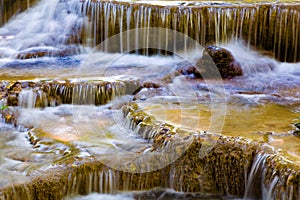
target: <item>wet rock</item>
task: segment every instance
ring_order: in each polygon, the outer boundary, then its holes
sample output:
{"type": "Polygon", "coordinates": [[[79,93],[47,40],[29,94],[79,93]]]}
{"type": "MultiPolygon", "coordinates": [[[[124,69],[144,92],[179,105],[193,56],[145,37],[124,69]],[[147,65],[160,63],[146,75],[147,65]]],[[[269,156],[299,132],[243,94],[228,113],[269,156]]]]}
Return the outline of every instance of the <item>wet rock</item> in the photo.
{"type": "Polygon", "coordinates": [[[220,74],[223,79],[228,79],[233,78],[237,76],[242,76],[243,74],[240,63],[237,62],[233,56],[231,52],[224,48],[216,46],[207,46],[204,51],[202,58],[197,61],[197,68],[199,72],[199,69],[205,71],[201,73],[203,73],[204,77],[216,77],[216,71],[214,71],[214,67],[216,66],[220,74]]]}
{"type": "Polygon", "coordinates": [[[142,89],[147,88],[155,88],[153,89],[159,88],[162,86],[156,83],[148,82],[144,82],[143,84],[135,89],[132,94],[134,95],[139,93],[142,89]]]}
{"type": "Polygon", "coordinates": [[[195,79],[196,78],[202,78],[200,71],[194,66],[190,65],[186,65],[188,66],[183,66],[182,68],[182,66],[177,68],[177,72],[180,74],[185,75],[193,75],[195,79]]]}
{"type": "Polygon", "coordinates": [[[28,133],[28,137],[27,138],[30,142],[32,145],[36,145],[38,143],[39,139],[33,132],[29,131],[28,133]]]}
{"type": "Polygon", "coordinates": [[[177,72],[180,74],[189,76],[192,78],[217,78],[219,73],[223,79],[228,79],[233,78],[237,76],[242,76],[243,74],[240,63],[236,61],[231,52],[223,48],[216,46],[207,46],[204,51],[202,58],[197,60],[195,66],[192,65],[188,62],[181,62],[177,68],[177,72]],[[215,68],[216,65],[217,71],[215,68]]]}
{"type": "Polygon", "coordinates": [[[11,95],[7,97],[7,105],[10,106],[17,106],[18,104],[18,97],[15,95],[11,95]]]}
{"type": "Polygon", "coordinates": [[[29,48],[22,51],[17,54],[16,58],[21,59],[27,59],[43,57],[49,56],[54,57],[62,57],[74,55],[78,53],[79,51],[78,47],[74,45],[75,46],[70,46],[62,48],[63,49],[47,48],[38,48],[40,47],[34,48],[29,48]]]}
{"type": "Polygon", "coordinates": [[[296,128],[300,129],[300,122],[294,124],[296,128]]]}
{"type": "Polygon", "coordinates": [[[300,130],[294,130],[293,133],[295,136],[300,137],[300,130]]]}
{"type": "Polygon", "coordinates": [[[12,124],[16,126],[17,124],[17,122],[18,112],[15,111],[6,106],[1,107],[4,109],[0,109],[0,117],[2,117],[2,119],[6,122],[4,123],[12,124]]]}
{"type": "Polygon", "coordinates": [[[297,129],[293,131],[293,134],[298,137],[300,137],[300,122],[295,123],[294,125],[296,128],[297,129]]]}
{"type": "MultiPolygon", "coordinates": [[[[135,89],[141,87],[139,81],[131,80],[120,81],[116,80],[111,82],[107,81],[98,80],[91,81],[71,82],[67,80],[61,81],[57,81],[49,80],[45,81],[41,80],[36,82],[28,81],[14,82],[10,82],[0,85],[0,99],[4,99],[7,106],[18,106],[27,107],[29,102],[35,102],[35,104],[29,107],[38,107],[43,108],[49,106],[56,106],[62,104],[89,104],[102,105],[107,103],[117,96],[121,96],[127,94],[132,94],[135,89]],[[19,97],[21,100],[19,103],[19,97]]],[[[157,87],[155,84],[151,87],[157,87]]]]}

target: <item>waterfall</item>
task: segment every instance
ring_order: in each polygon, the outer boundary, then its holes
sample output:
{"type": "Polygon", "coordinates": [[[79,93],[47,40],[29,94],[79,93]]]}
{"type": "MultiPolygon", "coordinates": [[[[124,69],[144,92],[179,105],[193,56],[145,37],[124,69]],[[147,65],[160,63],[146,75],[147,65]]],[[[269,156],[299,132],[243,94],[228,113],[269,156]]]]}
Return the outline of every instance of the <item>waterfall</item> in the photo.
{"type": "Polygon", "coordinates": [[[37,94],[31,89],[27,89],[29,90],[22,90],[18,97],[18,104],[20,107],[31,108],[35,108],[37,94]]]}
{"type": "MultiPolygon", "coordinates": [[[[270,51],[274,57],[282,61],[295,62],[299,61],[300,55],[299,45],[300,43],[300,32],[299,28],[300,20],[300,8],[299,4],[274,4],[270,3],[264,4],[249,4],[245,5],[233,4],[219,4],[215,5],[199,4],[195,6],[167,6],[153,5],[138,3],[95,1],[84,1],[82,7],[82,11],[84,15],[88,16],[90,22],[86,24],[84,35],[81,36],[84,41],[93,41],[92,45],[98,44],[113,35],[134,28],[160,27],[175,30],[180,32],[186,34],[204,46],[208,44],[219,44],[234,40],[243,39],[248,46],[253,46],[258,49],[270,51]]],[[[159,45],[167,45],[170,40],[166,32],[165,39],[158,41],[159,45]]],[[[142,36],[138,35],[136,39],[142,37],[148,38],[152,36],[146,33],[142,36]]],[[[184,48],[185,44],[181,47],[173,47],[176,48],[184,48]]],[[[129,42],[129,35],[126,42],[129,42]]],[[[119,51],[122,52],[124,48],[119,51]]]]}
{"type": "Polygon", "coordinates": [[[103,194],[116,194],[118,187],[117,181],[118,182],[119,181],[119,177],[118,172],[114,171],[111,169],[103,169],[98,171],[98,170],[95,171],[93,170],[82,173],[84,174],[79,174],[75,175],[69,174],[68,179],[68,185],[64,188],[65,192],[67,195],[66,197],[72,196],[77,194],[97,192],[103,194]]]}
{"type": "Polygon", "coordinates": [[[246,188],[244,198],[245,200],[250,199],[255,199],[262,198],[261,195],[262,191],[256,191],[262,189],[256,185],[260,185],[262,181],[262,174],[265,166],[264,164],[266,159],[268,155],[264,154],[262,155],[257,155],[254,160],[253,163],[248,179],[246,186],[246,188]]]}
{"type": "Polygon", "coordinates": [[[0,19],[0,27],[10,20],[10,18],[19,13],[27,9],[33,5],[36,1],[37,0],[2,0],[0,3],[0,14],[1,12],[0,19]]]}
{"type": "MultiPolygon", "coordinates": [[[[67,104],[90,105],[102,105],[107,103],[116,97],[121,96],[128,94],[132,94],[136,89],[140,87],[140,83],[137,81],[122,81],[108,82],[104,81],[94,82],[57,82],[43,82],[31,83],[31,87],[26,88],[22,89],[18,96],[17,102],[20,107],[30,108],[41,107],[54,106],[62,104],[67,104]]],[[[11,106],[9,103],[8,101],[8,105],[11,106]]]]}
{"type": "MultiPolygon", "coordinates": [[[[201,3],[193,5],[154,5],[142,3],[116,2],[93,0],[80,1],[76,0],[65,1],[55,0],[51,1],[43,0],[38,3],[34,9],[28,9],[0,28],[0,51],[3,55],[24,59],[45,56],[63,56],[77,54],[80,48],[70,45],[66,48],[65,44],[78,44],[82,43],[87,46],[95,46],[106,39],[116,34],[121,33],[119,37],[120,43],[119,52],[124,52],[129,43],[135,43],[137,50],[142,37],[143,46],[152,45],[148,43],[153,36],[145,31],[141,33],[136,32],[135,37],[125,36],[122,32],[137,28],[161,27],[167,30],[160,33],[156,45],[163,48],[173,45],[174,51],[185,49],[187,45],[185,40],[181,45],[175,44],[176,37],[170,36],[167,29],[171,29],[187,35],[204,46],[211,44],[223,44],[231,41],[244,40],[248,47],[255,47],[256,49],[268,51],[274,57],[281,61],[294,62],[299,62],[300,54],[299,46],[300,42],[299,29],[300,20],[299,3],[281,4],[270,3],[256,4],[225,4],[219,3],[215,4],[201,3]]],[[[24,2],[31,5],[29,1],[16,0],[12,1],[6,0],[0,4],[0,9],[5,13],[7,8],[13,7],[10,3],[18,5],[24,2]]],[[[147,55],[159,52],[159,50],[147,49],[141,49],[142,53],[147,55]]]]}
{"type": "Polygon", "coordinates": [[[227,49],[232,53],[234,57],[241,65],[242,71],[243,71],[243,75],[251,75],[259,73],[267,73],[273,71],[279,67],[279,62],[271,58],[264,56],[253,50],[248,48],[247,47],[245,43],[239,40],[237,41],[231,41],[224,45],[220,45],[227,49]]]}
{"type": "Polygon", "coordinates": [[[0,51],[5,53],[7,57],[26,58],[32,58],[44,56],[63,56],[76,53],[76,48],[71,46],[67,47],[63,45],[68,44],[75,44],[79,43],[83,19],[80,15],[80,4],[78,0],[63,1],[55,0],[48,1],[46,0],[42,0],[33,8],[28,9],[27,11],[20,14],[4,26],[0,28],[0,51]]]}
{"type": "Polygon", "coordinates": [[[298,186],[298,180],[296,175],[300,171],[289,169],[289,161],[283,160],[283,158],[277,155],[266,154],[261,152],[256,155],[253,162],[248,178],[246,185],[246,188],[244,196],[244,200],[259,199],[267,200],[278,199],[299,199],[300,194],[298,189],[296,189],[298,186]],[[274,164],[275,161],[278,164],[274,164]]]}

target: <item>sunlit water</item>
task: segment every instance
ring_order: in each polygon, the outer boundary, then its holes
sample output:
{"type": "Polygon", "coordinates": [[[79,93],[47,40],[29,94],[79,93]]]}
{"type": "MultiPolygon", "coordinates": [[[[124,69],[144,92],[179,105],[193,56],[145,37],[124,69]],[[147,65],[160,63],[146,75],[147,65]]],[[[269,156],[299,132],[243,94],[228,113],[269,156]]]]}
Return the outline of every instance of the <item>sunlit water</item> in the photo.
{"type": "Polygon", "coordinates": [[[127,158],[138,152],[143,152],[149,144],[145,141],[141,139],[133,132],[128,129],[124,121],[120,110],[112,110],[107,106],[93,107],[95,106],[81,106],[64,105],[56,107],[50,107],[43,109],[30,109],[20,108],[19,126],[35,127],[28,132],[25,128],[18,131],[12,126],[1,124],[0,130],[1,138],[0,170],[7,173],[1,173],[1,187],[12,184],[16,181],[22,182],[27,180],[26,175],[36,172],[38,170],[45,170],[56,164],[64,164],[71,158],[79,159],[82,158],[99,159],[100,160],[105,158],[114,159],[117,153],[121,152],[119,156],[124,155],[122,162],[126,162],[127,158]]]}

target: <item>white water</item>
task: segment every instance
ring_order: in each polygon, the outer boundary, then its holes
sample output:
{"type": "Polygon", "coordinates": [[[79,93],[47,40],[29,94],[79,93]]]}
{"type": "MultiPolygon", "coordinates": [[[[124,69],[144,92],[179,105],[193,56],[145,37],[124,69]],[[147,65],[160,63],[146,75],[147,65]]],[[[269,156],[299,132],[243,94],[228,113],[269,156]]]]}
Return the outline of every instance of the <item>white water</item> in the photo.
{"type": "MultiPolygon", "coordinates": [[[[195,200],[215,200],[220,199],[219,196],[215,195],[204,194],[198,193],[190,193],[178,192],[172,189],[154,188],[156,189],[148,190],[137,191],[127,192],[121,192],[117,194],[111,195],[113,194],[104,194],[92,193],[86,196],[81,196],[79,195],[74,197],[66,198],[65,199],[65,200],[69,199],[74,200],[128,200],[138,200],[136,199],[143,200],[175,200],[173,199],[182,200],[186,199],[195,200]]],[[[231,199],[229,197],[225,199],[231,199]]],[[[237,200],[234,197],[233,200],[237,200]]]]}
{"type": "Polygon", "coordinates": [[[244,44],[244,42],[240,40],[236,41],[232,41],[227,44],[221,46],[231,51],[235,58],[241,65],[244,75],[249,75],[257,73],[266,73],[271,72],[271,71],[279,66],[279,62],[273,59],[262,55],[256,51],[255,51],[244,44]]]}
{"type": "Polygon", "coordinates": [[[0,188],[14,184],[20,182],[25,182],[30,179],[26,176],[26,171],[34,168],[39,164],[35,165],[30,164],[30,156],[32,152],[31,145],[27,141],[26,136],[25,138],[27,132],[23,132],[16,129],[11,125],[6,124],[0,121],[0,150],[1,148],[0,155],[0,188]],[[23,163],[22,158],[28,158],[23,163]]]}
{"type": "MultiPolygon", "coordinates": [[[[114,195],[106,194],[101,194],[93,193],[86,196],[78,196],[70,199],[75,200],[106,200],[134,200],[134,198],[132,194],[118,194],[114,195]]],[[[66,200],[68,199],[67,197],[66,200]]]]}
{"type": "Polygon", "coordinates": [[[18,106],[28,108],[34,108],[35,106],[36,101],[37,93],[33,92],[32,88],[27,90],[22,90],[18,97],[18,106]]]}
{"type": "Polygon", "coordinates": [[[266,159],[271,155],[265,154],[257,154],[253,162],[251,170],[247,181],[246,186],[245,194],[243,200],[254,200],[258,198],[262,199],[263,200],[271,200],[276,199],[279,197],[282,199],[290,199],[292,198],[289,193],[285,190],[286,191],[279,194],[274,192],[275,187],[279,184],[283,187],[292,187],[290,186],[284,186],[284,183],[280,183],[280,178],[274,173],[272,176],[271,180],[266,180],[265,176],[266,176],[267,171],[266,164],[266,159]],[[260,187],[260,192],[259,194],[257,188],[260,187]],[[265,183],[269,183],[266,186],[265,183]]]}
{"type": "Polygon", "coordinates": [[[40,50],[47,50],[52,51],[61,48],[68,40],[71,35],[75,33],[75,37],[79,37],[79,31],[83,23],[83,17],[79,16],[80,10],[80,2],[77,0],[60,1],[60,0],[43,0],[38,3],[38,5],[18,15],[3,27],[0,28],[0,54],[5,54],[1,56],[12,57],[16,56],[18,52],[27,50],[31,51],[35,49],[40,50]]]}
{"type": "MultiPolygon", "coordinates": [[[[63,49],[69,46],[64,44],[74,32],[76,37],[80,37],[79,33],[81,28],[86,21],[85,17],[81,13],[82,2],[75,0],[64,1],[56,0],[42,0],[36,6],[17,16],[4,26],[0,28],[0,68],[4,68],[0,73],[9,76],[20,76],[28,74],[32,77],[37,76],[49,77],[74,76],[78,75],[82,76],[117,75],[124,73],[130,76],[137,75],[143,78],[157,76],[161,78],[176,70],[177,64],[181,62],[183,58],[154,56],[150,58],[144,56],[115,54],[101,53],[90,54],[87,58],[85,55],[69,58],[41,58],[26,60],[13,59],[21,52],[49,51],[54,51],[63,49]],[[77,66],[82,63],[81,67],[74,70],[73,66],[77,66]],[[95,57],[98,62],[92,63],[95,57]]],[[[241,78],[238,82],[245,83],[249,83],[248,88],[259,88],[265,87],[280,88],[288,86],[295,86],[300,84],[299,71],[300,73],[300,63],[281,63],[269,57],[264,56],[248,47],[243,41],[235,40],[221,46],[231,50],[237,61],[241,63],[245,79],[241,78]]],[[[196,57],[200,57],[199,53],[193,55],[190,53],[189,57],[186,57],[190,63],[194,62],[196,57]]]]}

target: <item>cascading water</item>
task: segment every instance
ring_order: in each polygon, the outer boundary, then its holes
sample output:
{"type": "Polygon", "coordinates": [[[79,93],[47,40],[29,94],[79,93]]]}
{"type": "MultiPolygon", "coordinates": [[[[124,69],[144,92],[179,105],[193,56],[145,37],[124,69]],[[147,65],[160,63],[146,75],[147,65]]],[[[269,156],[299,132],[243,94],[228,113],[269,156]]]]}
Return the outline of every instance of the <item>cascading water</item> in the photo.
{"type": "Polygon", "coordinates": [[[32,89],[28,89],[30,90],[24,90],[19,94],[18,99],[18,103],[20,107],[30,108],[34,108],[36,103],[37,94],[32,91],[32,89]]]}
{"type": "MultiPolygon", "coordinates": [[[[299,62],[300,54],[299,46],[300,42],[300,33],[299,26],[300,20],[299,3],[285,5],[269,4],[262,4],[244,5],[221,3],[211,4],[198,4],[189,6],[177,5],[166,6],[146,4],[140,4],[100,1],[85,1],[83,4],[83,14],[88,16],[90,21],[85,28],[83,39],[87,40],[89,44],[94,46],[115,34],[134,28],[160,27],[175,30],[185,34],[194,39],[202,45],[213,44],[219,44],[233,40],[244,39],[249,46],[251,45],[259,49],[270,51],[274,57],[282,61],[299,62]]],[[[166,38],[162,41],[156,41],[163,47],[168,44],[169,37],[166,33],[166,38]]],[[[136,37],[150,37],[142,35],[136,37]]],[[[185,45],[176,48],[184,48],[185,45]]],[[[122,53],[123,47],[120,51],[122,53]]]]}
{"type": "Polygon", "coordinates": [[[79,16],[80,8],[80,4],[77,0],[69,1],[63,1],[55,0],[53,1],[42,1],[36,6],[27,10],[26,12],[20,14],[0,29],[0,57],[7,57],[24,59],[46,56],[65,56],[75,54],[79,51],[75,46],[65,46],[67,43],[72,44],[78,43],[81,29],[83,22],[83,18],[79,16]]]}
{"type": "MultiPolygon", "coordinates": [[[[150,2],[127,2],[63,0],[41,0],[38,5],[16,16],[0,28],[0,66],[1,78],[10,80],[0,84],[0,112],[2,116],[0,124],[0,199],[44,199],[80,198],[73,195],[85,195],[93,192],[106,193],[87,197],[104,198],[162,198],[176,198],[215,199],[237,197],[270,199],[282,197],[292,199],[299,198],[298,186],[300,173],[297,167],[299,142],[291,133],[291,125],[298,117],[300,93],[299,63],[285,63],[279,61],[299,62],[299,21],[299,4],[247,4],[195,2],[171,3],[164,5],[146,4],[150,2]],[[202,56],[188,51],[189,44],[187,38],[178,43],[179,38],[174,37],[169,29],[176,30],[189,36],[203,45],[215,44],[230,50],[235,58],[241,65],[243,76],[222,81],[225,88],[228,117],[221,134],[230,136],[214,135],[205,128],[211,119],[213,109],[208,109],[211,102],[212,93],[202,79],[179,76],[177,69],[187,61],[192,64],[202,56]],[[147,56],[122,53],[134,50],[145,55],[154,55],[161,49],[139,49],[139,45],[150,46],[152,40],[162,49],[183,50],[191,55],[184,59],[177,56],[147,56]],[[118,53],[96,52],[88,56],[84,52],[118,32],[119,45],[104,46],[104,51],[116,48],[118,53]],[[260,153],[262,143],[285,149],[287,155],[277,156],[278,152],[268,154],[260,153]],[[125,31],[145,27],[158,27],[169,28],[159,32],[157,39],[147,31],[135,31],[134,37],[125,31]],[[178,143],[172,143],[174,137],[184,140],[194,139],[189,150],[183,153],[178,143]],[[143,162],[146,157],[169,151],[172,146],[176,148],[161,160],[155,159],[150,162],[143,162]],[[180,158],[161,169],[151,171],[152,167],[168,161],[179,154],[180,158]],[[184,86],[190,89],[178,94],[180,78],[188,80],[184,86]],[[272,53],[271,58],[253,50],[252,47],[272,53]],[[295,162],[289,162],[280,158],[291,154],[295,162]],[[31,79],[36,77],[42,78],[34,81],[11,81],[18,79],[31,79]],[[187,121],[185,128],[194,130],[181,130],[182,120],[187,121]],[[5,121],[24,128],[19,130],[5,121]],[[194,99],[185,94],[194,91],[194,99]],[[199,120],[204,127],[195,128],[199,120]],[[137,173],[138,169],[147,169],[145,173],[137,173]],[[86,65],[77,66],[87,58],[86,65]],[[127,109],[132,113],[123,116],[127,109]],[[47,80],[57,78],[67,81],[47,80]],[[241,138],[240,136],[252,139],[259,142],[241,138]],[[120,166],[124,166],[123,170],[116,170],[120,166]],[[142,190],[139,194],[131,190],[142,190]],[[132,101],[137,103],[130,108],[132,101]],[[121,75],[127,75],[124,80],[121,75]]],[[[0,23],[7,20],[6,16],[0,16],[0,23]]],[[[0,12],[5,8],[0,3],[0,12]]]]}
{"type": "Polygon", "coordinates": [[[252,168],[247,181],[245,194],[243,199],[245,200],[260,199],[264,200],[275,199],[299,199],[299,191],[295,191],[295,189],[291,182],[294,178],[295,172],[292,170],[285,171],[285,174],[278,174],[280,170],[285,170],[278,168],[274,168],[272,172],[268,167],[273,168],[271,159],[272,155],[264,154],[265,153],[260,153],[256,155],[253,163],[252,168]],[[261,187],[256,187],[259,185],[261,187]]]}
{"type": "Polygon", "coordinates": [[[10,20],[10,18],[19,13],[27,9],[32,6],[35,2],[35,0],[4,0],[0,2],[0,14],[1,12],[0,19],[0,27],[10,20]]]}
{"type": "Polygon", "coordinates": [[[42,108],[50,106],[55,106],[63,104],[88,105],[103,105],[107,103],[115,98],[129,94],[131,94],[137,89],[141,86],[139,81],[133,80],[125,80],[123,81],[108,82],[104,81],[90,82],[56,82],[56,81],[40,83],[38,81],[37,83],[31,82],[29,87],[28,82],[18,83],[14,85],[24,85],[24,88],[18,90],[20,90],[17,96],[12,96],[13,100],[7,102],[6,104],[10,106],[17,105],[24,108],[42,108]]]}

